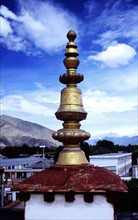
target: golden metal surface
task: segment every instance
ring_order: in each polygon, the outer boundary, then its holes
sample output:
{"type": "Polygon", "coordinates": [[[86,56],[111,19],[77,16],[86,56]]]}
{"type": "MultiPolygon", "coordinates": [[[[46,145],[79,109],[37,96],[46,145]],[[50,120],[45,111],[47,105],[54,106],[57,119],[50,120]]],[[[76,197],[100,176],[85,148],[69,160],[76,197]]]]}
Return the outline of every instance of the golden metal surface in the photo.
{"type": "MultiPolygon", "coordinates": [[[[53,135],[54,139],[55,139],[64,143],[64,145],[70,145],[70,147],[71,149],[73,145],[74,149],[76,147],[75,144],[77,145],[81,142],[89,138],[89,133],[84,131],[84,130],[77,129],[73,129],[65,127],[67,128],[65,129],[66,128],[62,129],[61,129],[56,132],[55,131],[53,135]]],[[[75,125],[76,125],[74,122],[73,128],[74,126],[75,125]]]]}
{"type": "Polygon", "coordinates": [[[65,54],[66,58],[64,60],[64,64],[66,68],[67,69],[65,74],[61,75],[59,79],[61,83],[66,84],[66,88],[64,88],[61,92],[60,105],[58,110],[55,114],[57,118],[58,119],[64,121],[63,125],[63,129],[58,130],[58,131],[53,133],[53,138],[59,141],[63,142],[64,150],[60,152],[57,164],[76,164],[89,163],[86,159],[85,154],[80,149],[80,143],[86,140],[90,137],[90,134],[80,129],[80,121],[85,119],[87,115],[83,107],[82,96],[81,90],[77,87],[77,83],[80,83],[83,79],[83,75],[78,73],[77,72],[76,70],[80,62],[78,58],[76,57],[80,54],[78,52],[76,43],[74,41],[76,37],[76,33],[72,30],[67,33],[67,38],[70,40],[67,44],[65,54]]]}
{"type": "Polygon", "coordinates": [[[82,164],[86,163],[84,164],[88,163],[88,162],[83,151],[79,150],[64,150],[60,152],[60,153],[56,164],[71,165],[82,164]]]}
{"type": "Polygon", "coordinates": [[[68,88],[64,88],[61,92],[61,98],[60,103],[61,103],[59,108],[58,111],[58,112],[71,111],[75,111],[79,112],[86,113],[84,109],[83,110],[83,106],[81,94],[80,88],[79,90],[77,87],[66,87],[68,88]]]}

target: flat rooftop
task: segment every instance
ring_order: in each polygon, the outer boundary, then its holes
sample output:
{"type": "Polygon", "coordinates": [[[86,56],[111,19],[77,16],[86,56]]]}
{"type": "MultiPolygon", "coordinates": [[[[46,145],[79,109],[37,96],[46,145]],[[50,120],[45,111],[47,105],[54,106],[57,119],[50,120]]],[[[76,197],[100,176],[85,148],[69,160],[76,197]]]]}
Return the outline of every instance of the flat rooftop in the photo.
{"type": "Polygon", "coordinates": [[[94,155],[90,156],[90,158],[117,158],[127,156],[132,155],[132,153],[125,153],[119,152],[117,153],[110,153],[106,154],[94,155]]]}
{"type": "Polygon", "coordinates": [[[23,165],[32,164],[43,160],[42,158],[32,157],[27,157],[25,158],[19,158],[5,159],[0,159],[0,167],[3,167],[17,165],[21,165],[25,164],[23,165]]]}

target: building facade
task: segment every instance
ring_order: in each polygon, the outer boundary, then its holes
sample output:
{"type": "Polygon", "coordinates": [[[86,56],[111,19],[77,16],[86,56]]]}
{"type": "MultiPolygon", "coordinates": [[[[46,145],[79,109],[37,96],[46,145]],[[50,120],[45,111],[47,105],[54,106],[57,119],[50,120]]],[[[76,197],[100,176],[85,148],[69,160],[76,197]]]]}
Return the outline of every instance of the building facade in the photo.
{"type": "Polygon", "coordinates": [[[132,166],[132,153],[111,153],[107,154],[97,155],[90,156],[90,163],[96,166],[104,167],[108,169],[116,174],[120,176],[125,176],[129,175],[129,171],[132,166]]]}

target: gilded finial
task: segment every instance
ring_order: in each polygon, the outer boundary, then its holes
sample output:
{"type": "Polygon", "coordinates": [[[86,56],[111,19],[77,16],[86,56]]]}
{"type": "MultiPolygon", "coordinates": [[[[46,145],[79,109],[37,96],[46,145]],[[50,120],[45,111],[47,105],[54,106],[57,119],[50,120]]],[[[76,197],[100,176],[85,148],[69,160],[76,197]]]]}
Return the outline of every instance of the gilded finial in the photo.
{"type": "Polygon", "coordinates": [[[75,40],[77,36],[75,32],[76,31],[70,30],[67,34],[67,39],[68,37],[69,41],[67,44],[65,54],[66,58],[64,60],[64,64],[67,69],[67,73],[76,73],[76,70],[79,64],[80,63],[78,58],[76,57],[80,54],[78,52],[76,43],[73,41],[75,40]]]}
{"type": "Polygon", "coordinates": [[[60,76],[60,79],[59,79],[61,83],[66,84],[66,88],[64,88],[61,92],[61,97],[60,106],[58,110],[55,114],[57,118],[58,119],[63,121],[63,129],[58,130],[58,131],[53,133],[53,138],[59,141],[63,142],[64,149],[63,150],[60,154],[58,159],[57,164],[77,164],[88,163],[84,153],[80,149],[80,143],[85,140],[89,139],[90,135],[89,133],[84,131],[80,129],[80,121],[85,119],[87,115],[83,107],[82,99],[81,95],[81,91],[78,87],[77,89],[77,84],[81,82],[83,79],[83,75],[78,73],[77,72],[77,68],[79,64],[80,63],[78,58],[76,57],[80,54],[78,52],[76,43],[73,41],[75,40],[77,36],[75,32],[76,31],[71,30],[67,33],[67,37],[69,41],[66,46],[64,64],[67,70],[64,74],[60,76]]]}
{"type": "Polygon", "coordinates": [[[70,30],[67,34],[67,39],[68,37],[69,41],[74,41],[76,39],[77,35],[75,31],[74,30],[70,30]]]}

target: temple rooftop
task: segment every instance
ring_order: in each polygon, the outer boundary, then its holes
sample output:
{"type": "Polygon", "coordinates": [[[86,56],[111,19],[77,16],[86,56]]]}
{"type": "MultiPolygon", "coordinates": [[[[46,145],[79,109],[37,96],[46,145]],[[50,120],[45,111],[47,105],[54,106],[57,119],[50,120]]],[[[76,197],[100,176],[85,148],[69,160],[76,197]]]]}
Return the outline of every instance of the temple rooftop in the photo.
{"type": "Polygon", "coordinates": [[[35,193],[56,192],[54,193],[59,192],[61,193],[74,191],[75,192],[82,192],[105,193],[110,191],[111,192],[127,192],[127,188],[123,181],[121,180],[119,176],[118,176],[112,172],[104,168],[88,164],[74,165],[58,165],[56,164],[47,169],[44,170],[28,178],[17,185],[14,186],[14,190],[24,192],[35,193]]]}

